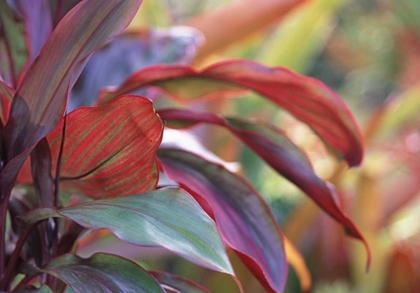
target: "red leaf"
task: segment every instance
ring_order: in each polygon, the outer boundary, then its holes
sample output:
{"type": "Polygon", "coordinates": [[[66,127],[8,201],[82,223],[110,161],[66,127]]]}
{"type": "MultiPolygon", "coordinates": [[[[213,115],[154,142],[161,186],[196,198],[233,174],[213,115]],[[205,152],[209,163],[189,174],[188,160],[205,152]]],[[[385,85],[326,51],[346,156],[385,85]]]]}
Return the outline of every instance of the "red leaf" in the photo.
{"type": "Polygon", "coordinates": [[[335,199],[336,195],[332,186],[322,180],[315,174],[309,161],[302,151],[288,139],[285,134],[278,129],[270,125],[266,124],[230,118],[224,118],[214,114],[181,109],[165,109],[158,112],[161,118],[167,121],[170,128],[173,123],[187,123],[187,126],[202,123],[208,123],[224,127],[241,140],[275,170],[296,185],[310,197],[325,211],[343,226],[349,235],[363,241],[369,254],[370,254],[368,245],[355,224],[344,212],[335,199]]]}
{"type": "MultiPolygon", "coordinates": [[[[65,139],[60,173],[61,187],[71,191],[80,192],[91,197],[100,198],[121,196],[137,194],[152,190],[157,185],[158,173],[156,162],[156,152],[162,138],[163,125],[159,117],[155,112],[151,102],[147,99],[132,95],[128,95],[119,98],[107,104],[97,107],[83,107],[76,110],[67,115],[65,139]]],[[[53,161],[53,170],[55,170],[61,142],[61,136],[63,124],[61,123],[52,133],[47,136],[50,145],[53,161]]]]}
{"type": "Polygon", "coordinates": [[[24,77],[13,100],[9,119],[5,127],[6,146],[8,151],[7,162],[31,147],[55,128],[62,116],[64,111],[68,92],[75,77],[73,73],[78,74],[82,65],[90,54],[108,39],[118,33],[128,25],[139,7],[141,0],[113,0],[109,1],[91,0],[82,2],[66,15],[56,28],[35,60],[24,77]]]}
{"type": "Polygon", "coordinates": [[[182,150],[163,148],[158,151],[158,156],[161,161],[164,173],[192,195],[215,221],[219,231],[226,245],[233,249],[252,272],[269,292],[283,292],[287,275],[287,264],[283,244],[281,231],[268,206],[262,198],[246,181],[231,173],[220,165],[211,163],[197,156],[182,150]]]}
{"type": "Polygon", "coordinates": [[[248,89],[253,90],[289,112],[302,121],[308,124],[340,157],[344,157],[351,165],[356,165],[361,162],[363,155],[363,150],[361,134],[352,115],[346,105],[335,93],[322,83],[314,79],[300,75],[284,68],[269,68],[254,62],[243,60],[233,60],[215,64],[201,71],[197,71],[190,67],[179,65],[158,65],[146,68],[134,74],[121,86],[113,91],[103,93],[100,101],[107,101],[117,96],[147,85],[160,87],[173,97],[187,99],[219,97],[228,94],[232,95],[239,90],[248,89]]]}
{"type": "Polygon", "coordinates": [[[4,125],[8,119],[11,102],[15,93],[14,89],[8,86],[3,82],[2,82],[0,78],[0,107],[1,105],[0,113],[0,117],[1,121],[4,125]]]}

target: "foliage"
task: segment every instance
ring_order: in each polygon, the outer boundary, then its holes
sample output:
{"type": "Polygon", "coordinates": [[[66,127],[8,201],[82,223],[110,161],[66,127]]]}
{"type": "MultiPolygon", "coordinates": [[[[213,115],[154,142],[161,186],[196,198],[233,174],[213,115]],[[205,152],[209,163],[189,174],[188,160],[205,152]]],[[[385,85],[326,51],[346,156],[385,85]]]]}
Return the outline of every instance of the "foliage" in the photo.
{"type": "MultiPolygon", "coordinates": [[[[225,163],[201,148],[190,148],[186,145],[187,133],[185,129],[202,123],[221,126],[237,137],[274,170],[292,182],[344,228],[347,234],[362,241],[367,249],[369,266],[370,254],[366,241],[354,223],[341,208],[333,186],[316,175],[306,154],[276,126],[244,117],[235,118],[184,108],[153,108],[169,100],[183,103],[206,99],[237,97],[251,91],[287,111],[309,126],[335,156],[353,166],[360,164],[363,156],[362,138],[352,114],[340,97],[321,82],[280,67],[269,67],[248,60],[228,60],[197,70],[187,65],[201,40],[198,32],[190,29],[160,34],[156,38],[173,42],[189,36],[181,52],[155,61],[179,64],[158,64],[143,68],[141,48],[153,36],[134,32],[121,34],[137,13],[141,0],[34,1],[30,2],[0,0],[0,57],[1,141],[0,206],[0,290],[18,292],[35,291],[42,292],[72,290],[76,292],[208,292],[198,284],[168,273],[146,270],[133,261],[117,255],[98,253],[86,258],[77,257],[81,236],[87,231],[106,229],[123,241],[141,246],[160,246],[199,266],[230,275],[242,291],[241,281],[234,272],[228,253],[233,251],[268,292],[283,292],[288,274],[288,262],[296,263],[297,252],[285,237],[265,200],[246,179],[230,170],[225,163]]],[[[275,15],[287,13],[297,3],[277,7],[275,15]]],[[[276,20],[274,15],[259,24],[263,27],[276,20]]]]}

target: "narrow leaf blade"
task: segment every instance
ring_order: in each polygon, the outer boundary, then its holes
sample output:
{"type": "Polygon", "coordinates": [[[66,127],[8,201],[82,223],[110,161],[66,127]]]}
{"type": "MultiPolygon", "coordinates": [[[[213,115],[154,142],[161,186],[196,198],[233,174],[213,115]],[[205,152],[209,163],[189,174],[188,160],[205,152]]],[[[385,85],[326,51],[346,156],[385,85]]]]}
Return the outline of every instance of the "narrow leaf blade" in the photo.
{"type": "Polygon", "coordinates": [[[243,60],[232,60],[218,63],[199,71],[187,66],[163,65],[149,67],[134,74],[120,87],[108,93],[104,92],[101,100],[105,101],[124,93],[129,92],[146,85],[159,87],[166,91],[170,96],[182,99],[190,99],[219,97],[227,94],[231,95],[240,90],[248,89],[256,92],[272,102],[288,111],[303,122],[308,124],[338,156],[346,159],[350,165],[359,165],[363,156],[362,138],[355,120],[344,102],[330,89],[321,82],[311,78],[303,76],[282,67],[270,68],[254,62],[243,60]]]}
{"type": "Polygon", "coordinates": [[[191,153],[180,150],[161,148],[158,153],[165,174],[171,179],[178,183],[191,194],[214,219],[226,245],[233,249],[266,289],[270,292],[283,292],[287,274],[287,265],[281,231],[269,208],[260,195],[244,180],[229,172],[220,165],[213,164],[191,153]]]}
{"type": "Polygon", "coordinates": [[[50,261],[42,271],[62,280],[72,288],[75,293],[95,292],[112,293],[124,292],[165,293],[160,286],[145,270],[138,265],[121,257],[113,255],[98,253],[87,259],[84,259],[74,255],[64,255],[50,261]]]}
{"type": "MultiPolygon", "coordinates": [[[[79,192],[94,198],[101,198],[131,195],[151,190],[155,188],[158,178],[158,173],[156,161],[156,152],[162,138],[163,126],[162,122],[154,110],[150,100],[134,95],[127,95],[117,99],[110,103],[97,107],[88,107],[80,108],[67,115],[65,139],[63,153],[61,160],[60,177],[61,187],[67,191],[79,192]]],[[[61,141],[63,124],[60,124],[54,131],[47,136],[50,145],[53,161],[53,171],[56,167],[61,141]]]]}
{"type": "Polygon", "coordinates": [[[334,189],[315,174],[307,157],[296,145],[292,143],[284,133],[271,125],[232,118],[225,118],[214,114],[182,109],[164,109],[159,111],[160,116],[167,122],[169,127],[172,125],[179,127],[185,127],[200,123],[207,123],[224,127],[241,140],[269,165],[278,172],[297,186],[310,197],[325,211],[344,227],[348,234],[364,242],[368,252],[369,250],[368,246],[363,236],[353,222],[343,211],[335,199],[334,189]]]}

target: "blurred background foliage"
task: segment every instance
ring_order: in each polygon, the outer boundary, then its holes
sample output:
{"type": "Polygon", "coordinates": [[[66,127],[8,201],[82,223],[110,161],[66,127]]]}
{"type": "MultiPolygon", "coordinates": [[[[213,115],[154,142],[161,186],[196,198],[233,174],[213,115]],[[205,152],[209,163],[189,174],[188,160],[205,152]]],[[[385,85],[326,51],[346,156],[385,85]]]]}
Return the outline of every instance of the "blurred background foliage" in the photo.
{"type": "MultiPolygon", "coordinates": [[[[420,0],[263,0],[259,1],[245,0],[157,0],[144,2],[129,30],[146,30],[184,25],[195,27],[202,32],[207,41],[197,38],[197,32],[192,33],[194,48],[189,49],[190,62],[198,68],[227,58],[245,58],[258,61],[271,66],[285,66],[295,71],[321,80],[340,94],[353,111],[365,137],[366,156],[361,167],[351,169],[329,156],[322,144],[310,130],[291,116],[273,109],[268,103],[254,95],[227,101],[216,100],[198,103],[194,107],[216,111],[220,114],[251,117],[271,122],[285,130],[294,142],[306,150],[319,176],[335,184],[344,208],[357,223],[369,242],[374,257],[369,273],[365,273],[366,255],[361,244],[346,238],[341,228],[319,209],[296,188],[259,161],[251,151],[243,147],[228,134],[210,127],[201,127],[194,130],[208,147],[225,160],[241,162],[241,173],[248,178],[268,201],[285,234],[304,256],[312,278],[311,292],[364,292],[369,293],[420,292],[420,115],[420,0]]],[[[119,253],[135,253],[144,266],[151,269],[162,269],[194,279],[214,292],[238,292],[235,282],[227,276],[196,267],[176,257],[155,250],[137,251],[134,247],[118,248],[119,253]],[[154,260],[147,260],[157,255],[161,256],[154,260]]],[[[247,293],[263,292],[262,288],[236,258],[234,267],[247,293]]],[[[300,282],[310,282],[291,268],[286,292],[300,292],[300,282]]],[[[176,50],[179,34],[172,40],[163,42],[149,54],[168,54],[167,50],[176,50]]],[[[108,235],[95,244],[112,249],[116,240],[108,235]]],[[[81,243],[81,251],[89,252],[89,240],[105,234],[87,235],[81,243]]]]}

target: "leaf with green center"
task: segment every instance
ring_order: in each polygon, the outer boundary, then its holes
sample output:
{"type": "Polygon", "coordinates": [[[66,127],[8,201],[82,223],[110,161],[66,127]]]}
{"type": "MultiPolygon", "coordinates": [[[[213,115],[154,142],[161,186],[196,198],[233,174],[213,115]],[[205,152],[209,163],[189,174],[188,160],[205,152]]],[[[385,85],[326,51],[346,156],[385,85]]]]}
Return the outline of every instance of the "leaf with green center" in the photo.
{"type": "MultiPolygon", "coordinates": [[[[97,107],[87,107],[79,108],[67,115],[64,145],[60,171],[60,184],[63,189],[75,192],[79,192],[94,198],[100,198],[133,195],[154,189],[158,179],[158,172],[156,160],[156,152],[162,138],[163,126],[162,122],[154,110],[150,100],[134,95],[126,95],[115,100],[110,103],[97,107]]],[[[53,160],[53,166],[52,171],[56,169],[57,159],[61,144],[63,122],[47,136],[53,160]]]]}
{"type": "Polygon", "coordinates": [[[191,153],[175,149],[163,148],[158,151],[158,156],[161,161],[164,173],[172,180],[176,181],[182,187],[189,192],[214,219],[225,244],[234,250],[245,264],[269,292],[278,293],[283,291],[286,281],[288,268],[283,243],[281,230],[265,201],[251,185],[244,180],[228,171],[220,165],[211,163],[191,153]]]}
{"type": "Polygon", "coordinates": [[[92,201],[65,208],[58,211],[50,208],[37,209],[21,217],[21,221],[26,225],[51,217],[64,217],[72,220],[84,227],[91,229],[100,229],[105,228],[111,230],[118,238],[131,243],[144,246],[161,246],[200,266],[233,275],[233,272],[220,237],[214,223],[191,196],[180,188],[168,188],[133,196],[118,198],[92,201]]]}
{"type": "Polygon", "coordinates": [[[152,277],[142,268],[133,262],[118,256],[100,253],[98,253],[87,259],[84,259],[74,255],[64,255],[54,259],[48,263],[42,271],[55,277],[63,281],[77,293],[95,292],[96,293],[118,293],[122,292],[151,293],[163,293],[165,292],[153,277],[152,277]]]}
{"type": "Polygon", "coordinates": [[[241,140],[268,164],[280,174],[295,184],[344,227],[348,234],[360,240],[365,244],[368,254],[368,263],[370,263],[370,253],[368,245],[357,227],[341,208],[335,198],[336,197],[334,189],[315,174],[309,161],[306,156],[297,146],[292,143],[284,133],[271,125],[232,118],[225,118],[214,114],[182,109],[165,109],[159,110],[159,114],[168,124],[168,126],[183,127],[190,126],[201,123],[208,123],[224,127],[241,140]]]}
{"type": "Polygon", "coordinates": [[[154,86],[162,89],[171,96],[186,100],[191,99],[220,97],[226,95],[237,94],[238,90],[252,90],[293,114],[295,117],[308,124],[339,157],[344,157],[350,165],[357,165],[362,161],[363,153],[362,138],[354,118],[345,104],[334,92],[322,83],[314,79],[297,74],[284,68],[270,68],[251,61],[241,60],[232,60],[215,64],[200,71],[196,71],[191,67],[179,65],[158,65],[149,67],[135,73],[122,85],[114,90],[102,93],[101,101],[107,101],[122,94],[144,86],[154,86]]]}
{"type": "Polygon", "coordinates": [[[165,272],[159,271],[148,271],[160,284],[164,286],[164,288],[169,287],[183,293],[211,293],[210,291],[200,285],[195,283],[190,280],[165,272]]]}

